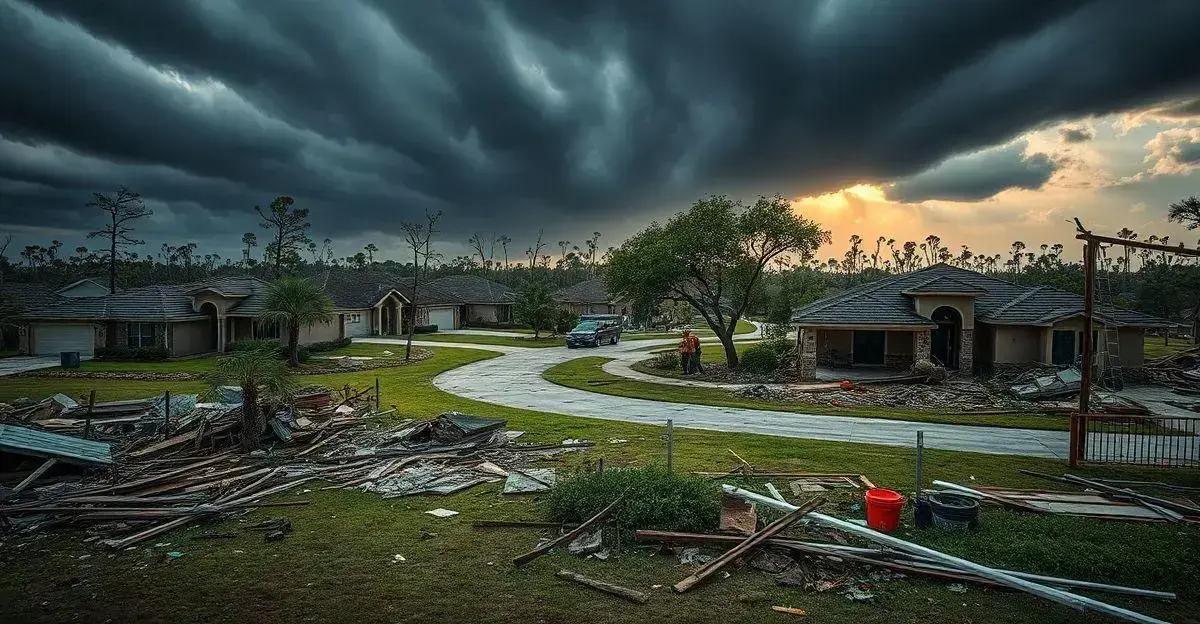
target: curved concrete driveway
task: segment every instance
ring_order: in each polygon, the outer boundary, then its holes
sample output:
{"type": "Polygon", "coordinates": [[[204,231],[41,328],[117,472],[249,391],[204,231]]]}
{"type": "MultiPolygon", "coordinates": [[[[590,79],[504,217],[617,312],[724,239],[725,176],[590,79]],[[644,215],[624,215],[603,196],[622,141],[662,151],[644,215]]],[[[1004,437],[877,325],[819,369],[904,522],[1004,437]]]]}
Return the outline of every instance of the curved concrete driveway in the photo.
{"type": "MultiPolygon", "coordinates": [[[[677,426],[720,431],[752,433],[796,438],[913,447],[917,430],[924,431],[925,446],[938,449],[1066,459],[1068,451],[1068,432],[922,423],[875,418],[824,415],[663,402],[595,393],[557,385],[542,378],[542,374],[553,366],[579,357],[594,356],[624,358],[645,356],[644,347],[657,343],[673,344],[675,340],[642,340],[585,350],[569,350],[564,347],[533,348],[457,343],[419,342],[423,346],[471,348],[501,352],[502,356],[472,363],[442,373],[432,381],[436,387],[459,396],[495,404],[574,416],[662,425],[670,417],[677,426]]],[[[373,337],[365,342],[401,342],[373,337]]]]}

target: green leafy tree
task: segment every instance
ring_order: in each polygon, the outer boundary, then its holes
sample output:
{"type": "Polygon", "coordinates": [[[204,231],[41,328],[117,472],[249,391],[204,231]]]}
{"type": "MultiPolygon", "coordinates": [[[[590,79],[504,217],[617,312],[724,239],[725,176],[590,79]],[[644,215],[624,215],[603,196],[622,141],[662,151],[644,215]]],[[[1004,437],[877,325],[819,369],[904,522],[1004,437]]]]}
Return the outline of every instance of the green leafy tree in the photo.
{"type": "Polygon", "coordinates": [[[693,309],[688,302],[665,299],[658,304],[657,309],[657,316],[662,321],[664,328],[669,331],[672,328],[690,323],[693,316],[693,309]]]}
{"type": "Polygon", "coordinates": [[[373,243],[369,243],[364,247],[364,251],[367,253],[368,263],[372,265],[374,264],[373,254],[380,249],[373,243]]]}
{"type": "Polygon", "coordinates": [[[1190,230],[1200,228],[1200,199],[1194,196],[1191,196],[1183,200],[1170,204],[1168,216],[1168,221],[1177,222],[1183,224],[1190,230]]]}
{"type": "Polygon", "coordinates": [[[781,196],[761,197],[750,206],[723,196],[713,196],[696,202],[688,212],[676,215],[665,224],[654,223],[628,240],[612,254],[606,275],[607,286],[615,295],[630,301],[645,301],[669,297],[686,301],[701,314],[722,343],[728,365],[736,368],[739,358],[732,339],[737,323],[760,294],[758,287],[764,270],[773,259],[783,254],[810,256],[822,244],[831,242],[829,232],[821,230],[818,224],[795,214],[789,201],[781,196]]]}
{"type": "Polygon", "coordinates": [[[539,338],[541,330],[553,328],[558,317],[559,305],[554,300],[548,287],[542,281],[534,280],[529,282],[517,292],[513,305],[513,314],[516,321],[530,326],[534,331],[534,337],[539,338]]]}
{"type": "Polygon", "coordinates": [[[299,367],[299,330],[303,327],[332,320],[333,303],[327,294],[314,282],[300,277],[283,277],[271,283],[268,288],[264,310],[258,315],[261,320],[278,323],[286,332],[286,347],[289,367],[299,367]]]}
{"type": "Polygon", "coordinates": [[[308,219],[309,209],[293,208],[294,198],[287,196],[278,196],[271,203],[266,213],[258,206],[254,207],[262,220],[260,224],[264,229],[273,230],[272,240],[266,247],[267,256],[272,259],[274,273],[277,277],[281,275],[284,266],[295,266],[300,260],[299,250],[310,241],[306,233],[310,225],[308,219]]]}
{"type": "Polygon", "coordinates": [[[257,449],[266,425],[260,406],[260,400],[267,399],[282,403],[294,392],[294,386],[290,372],[278,357],[275,348],[265,345],[254,348],[232,352],[228,355],[217,358],[214,369],[208,377],[209,382],[213,387],[227,385],[240,386],[242,394],[242,418],[241,437],[242,447],[248,451],[257,449]]]}

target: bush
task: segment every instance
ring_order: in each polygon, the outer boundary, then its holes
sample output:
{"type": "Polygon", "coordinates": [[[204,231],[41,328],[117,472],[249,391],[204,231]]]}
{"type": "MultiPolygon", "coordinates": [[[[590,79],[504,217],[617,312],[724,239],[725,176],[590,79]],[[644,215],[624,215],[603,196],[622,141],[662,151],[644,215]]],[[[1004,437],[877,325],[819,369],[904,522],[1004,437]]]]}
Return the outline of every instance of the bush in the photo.
{"type": "Polygon", "coordinates": [[[438,326],[435,324],[431,324],[429,325],[418,325],[413,328],[413,332],[416,334],[435,333],[438,331],[438,326]]]}
{"type": "Polygon", "coordinates": [[[740,359],[740,368],[748,372],[758,374],[769,374],[777,370],[780,364],[779,354],[767,343],[759,343],[747,349],[740,359]]]}
{"type": "Polygon", "coordinates": [[[349,346],[352,342],[350,338],[344,338],[337,340],[318,342],[301,347],[311,353],[331,351],[349,346]]]}
{"type": "Polygon", "coordinates": [[[773,351],[782,358],[785,355],[791,352],[794,348],[794,344],[785,338],[783,339],[776,339],[764,340],[761,344],[768,346],[773,351]]]}
{"type": "Polygon", "coordinates": [[[233,343],[228,346],[228,351],[272,350],[278,351],[282,351],[282,345],[278,340],[270,339],[250,339],[248,340],[241,340],[233,343]]]}
{"type": "Polygon", "coordinates": [[[762,335],[765,340],[782,340],[786,342],[787,334],[790,328],[785,324],[767,323],[762,326],[762,335]]]}
{"type": "Polygon", "coordinates": [[[107,347],[97,348],[94,353],[94,359],[99,360],[122,361],[162,361],[168,359],[169,353],[165,348],[156,346],[133,349],[122,347],[111,348],[107,347]]]}
{"type": "Polygon", "coordinates": [[[577,473],[559,482],[547,497],[547,513],[554,521],[579,523],[589,518],[625,492],[626,496],[619,510],[620,525],[632,529],[650,529],[697,532],[711,531],[717,527],[720,512],[719,489],[713,481],[671,472],[654,466],[645,468],[612,469],[599,473],[590,471],[577,473]]]}
{"type": "MultiPolygon", "coordinates": [[[[228,351],[268,350],[272,352],[281,359],[287,359],[287,348],[285,344],[275,339],[240,340],[228,346],[228,351]]],[[[298,358],[301,363],[305,363],[310,360],[312,351],[328,350],[342,346],[340,341],[331,341],[327,343],[316,343],[309,345],[302,345],[298,347],[298,358]],[[313,349],[318,345],[325,345],[338,342],[338,346],[327,349],[313,349]]],[[[345,339],[348,345],[350,339],[345,339]]]]}
{"type": "Polygon", "coordinates": [[[557,314],[554,320],[554,333],[561,334],[569,333],[578,323],[580,316],[566,309],[560,309],[557,314]]]}
{"type": "Polygon", "coordinates": [[[648,361],[648,366],[655,369],[664,370],[672,370],[681,368],[681,361],[679,353],[675,350],[660,352],[648,361]]]}

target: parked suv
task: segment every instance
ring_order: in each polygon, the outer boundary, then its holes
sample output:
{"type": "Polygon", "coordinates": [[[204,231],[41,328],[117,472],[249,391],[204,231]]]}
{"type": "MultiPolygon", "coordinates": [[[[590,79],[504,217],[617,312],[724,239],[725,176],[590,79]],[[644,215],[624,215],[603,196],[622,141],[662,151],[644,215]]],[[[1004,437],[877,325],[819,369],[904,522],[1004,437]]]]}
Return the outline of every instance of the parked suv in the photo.
{"type": "Polygon", "coordinates": [[[574,348],[582,346],[598,347],[602,344],[618,344],[621,334],[621,324],[620,317],[614,315],[612,319],[598,316],[584,316],[579,323],[566,337],[566,344],[568,348],[574,348]]]}

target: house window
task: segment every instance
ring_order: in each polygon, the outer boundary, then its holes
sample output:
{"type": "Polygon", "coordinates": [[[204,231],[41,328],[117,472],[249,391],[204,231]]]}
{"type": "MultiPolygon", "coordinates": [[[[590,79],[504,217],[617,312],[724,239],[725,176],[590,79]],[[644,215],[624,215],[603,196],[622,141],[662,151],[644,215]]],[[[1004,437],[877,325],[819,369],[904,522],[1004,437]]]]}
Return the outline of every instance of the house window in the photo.
{"type": "Polygon", "coordinates": [[[349,323],[361,323],[361,313],[351,313],[349,316],[349,323]]]}
{"type": "Polygon", "coordinates": [[[155,346],[156,342],[155,336],[157,323],[127,323],[127,346],[131,349],[147,348],[155,346]]]}
{"type": "Polygon", "coordinates": [[[278,339],[280,336],[280,328],[278,323],[273,321],[255,321],[254,326],[254,335],[255,339],[278,339]]]}

